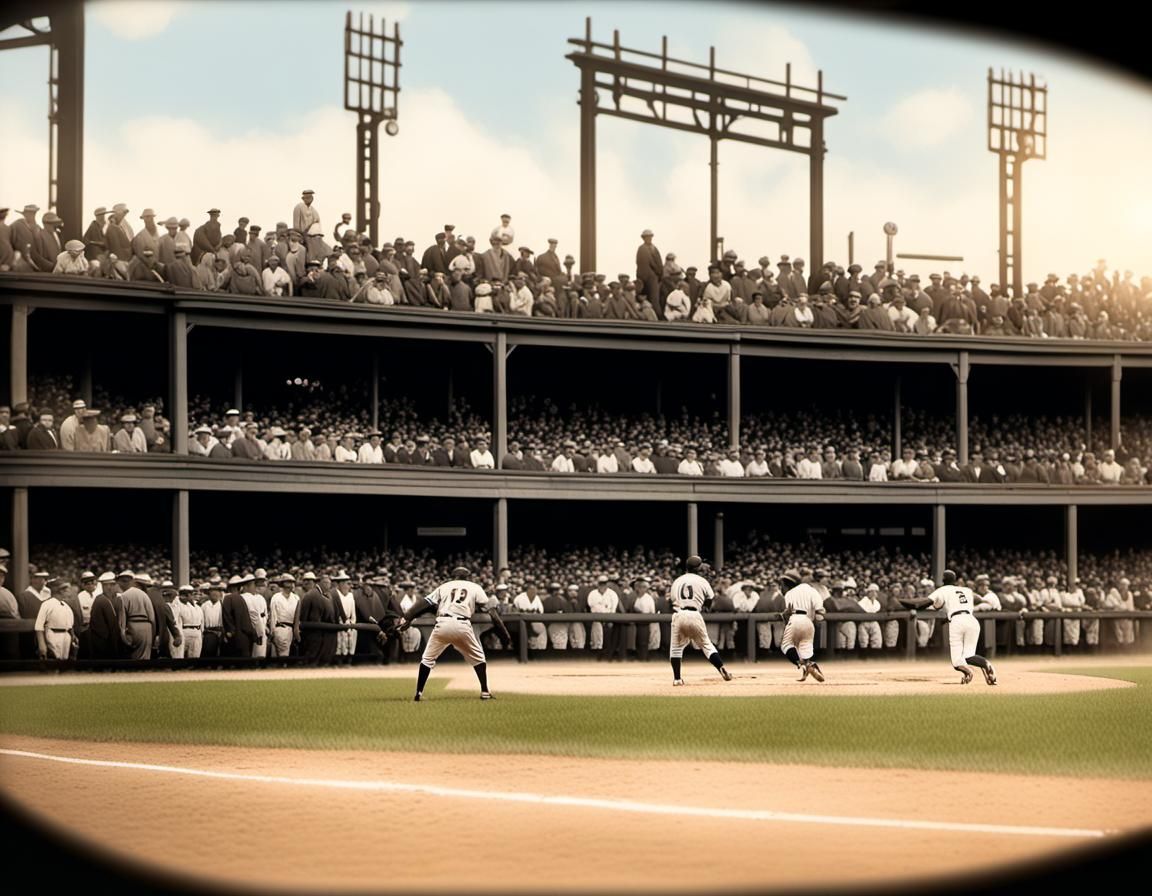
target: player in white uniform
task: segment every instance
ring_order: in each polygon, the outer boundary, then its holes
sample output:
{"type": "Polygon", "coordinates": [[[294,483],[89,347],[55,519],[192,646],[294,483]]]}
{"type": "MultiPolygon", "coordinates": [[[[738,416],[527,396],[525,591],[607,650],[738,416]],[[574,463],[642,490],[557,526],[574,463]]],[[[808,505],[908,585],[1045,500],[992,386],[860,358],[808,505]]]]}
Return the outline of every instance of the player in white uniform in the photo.
{"type": "Polygon", "coordinates": [[[673,582],[670,591],[673,609],[671,629],[670,660],[674,676],[673,686],[685,685],[681,675],[681,664],[685,647],[690,644],[700,650],[727,682],[733,677],[725,668],[719,654],[708,635],[701,611],[710,605],[714,595],[711,584],[696,572],[704,566],[700,556],[692,555],[685,560],[685,572],[673,582]]]}
{"type": "Polygon", "coordinates": [[[942,585],[929,595],[930,605],[933,609],[943,608],[948,619],[950,652],[953,666],[963,674],[962,684],[967,684],[974,678],[970,666],[980,667],[988,685],[997,685],[997,680],[993,667],[986,659],[976,653],[980,632],[980,625],[973,613],[976,600],[972,591],[958,583],[959,575],[951,569],[945,569],[942,574],[942,585]]]}
{"type": "Polygon", "coordinates": [[[800,682],[806,680],[810,675],[820,683],[825,680],[819,665],[813,660],[814,648],[815,622],[823,618],[825,611],[821,594],[811,584],[804,582],[799,570],[789,569],[780,576],[780,585],[786,607],[783,615],[787,618],[780,649],[790,661],[801,670],[800,682]]]}
{"type": "Polygon", "coordinates": [[[437,619],[419,664],[417,686],[414,701],[421,702],[422,692],[437,659],[447,647],[452,646],[473,666],[481,687],[481,699],[492,699],[488,686],[485,654],[472,626],[471,619],[478,606],[487,611],[494,625],[502,634],[503,643],[510,644],[511,638],[496,608],[480,586],[469,580],[471,573],[466,567],[456,567],[452,572],[452,577],[404,613],[403,621],[396,627],[396,633],[403,633],[415,618],[435,608],[437,619]]]}

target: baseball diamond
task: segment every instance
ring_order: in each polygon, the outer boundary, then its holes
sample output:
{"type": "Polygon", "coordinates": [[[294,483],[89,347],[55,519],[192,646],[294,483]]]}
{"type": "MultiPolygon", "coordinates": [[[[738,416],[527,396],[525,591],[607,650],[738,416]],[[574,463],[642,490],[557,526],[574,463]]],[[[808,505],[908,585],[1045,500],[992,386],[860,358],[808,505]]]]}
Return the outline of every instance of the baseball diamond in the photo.
{"type": "MultiPolygon", "coordinates": [[[[1152,93],[1113,70],[1146,59],[1131,27],[1109,30],[1100,71],[1038,43],[1035,14],[1021,43],[807,6],[614,2],[589,15],[572,4],[404,3],[340,12],[319,1],[257,5],[9,0],[0,14],[0,331],[0,801],[21,824],[3,825],[9,877],[49,891],[368,892],[842,892],[932,887],[977,894],[984,879],[1056,891],[1133,887],[1122,856],[1145,860],[1152,809],[1152,192],[1148,162],[1152,93]]],[[[1092,10],[1104,27],[1133,18],[1092,10]]]]}

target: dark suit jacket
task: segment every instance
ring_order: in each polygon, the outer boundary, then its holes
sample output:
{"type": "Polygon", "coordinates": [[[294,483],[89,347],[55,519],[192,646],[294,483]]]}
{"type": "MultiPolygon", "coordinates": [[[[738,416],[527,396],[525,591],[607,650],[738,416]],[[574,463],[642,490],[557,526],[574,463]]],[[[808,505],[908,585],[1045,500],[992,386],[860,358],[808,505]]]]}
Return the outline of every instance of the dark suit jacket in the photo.
{"type": "Polygon", "coordinates": [[[470,452],[458,447],[453,451],[452,462],[452,466],[462,468],[472,468],[470,452]]]}
{"type": "Polygon", "coordinates": [[[432,465],[443,467],[448,467],[452,465],[452,458],[442,446],[433,451],[432,456],[432,465]]]}
{"type": "Polygon", "coordinates": [[[27,450],[56,450],[60,448],[59,436],[55,432],[55,430],[49,431],[38,424],[29,431],[27,442],[27,450]]]}
{"type": "Polygon", "coordinates": [[[130,240],[120,226],[114,222],[110,221],[104,234],[107,245],[108,252],[117,255],[118,259],[126,263],[131,260],[133,255],[130,240]]]}
{"type": "Polygon", "coordinates": [[[222,624],[225,634],[243,633],[253,640],[257,634],[252,623],[247,604],[239,593],[229,593],[223,597],[221,610],[222,624]]]}

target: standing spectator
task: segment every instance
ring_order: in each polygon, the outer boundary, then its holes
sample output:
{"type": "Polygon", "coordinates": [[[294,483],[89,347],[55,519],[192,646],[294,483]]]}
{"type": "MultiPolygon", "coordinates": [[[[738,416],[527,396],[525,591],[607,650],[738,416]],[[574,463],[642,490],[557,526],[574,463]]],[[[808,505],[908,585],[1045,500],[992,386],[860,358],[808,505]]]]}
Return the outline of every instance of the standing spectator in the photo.
{"type": "Polygon", "coordinates": [[[307,189],[302,191],[301,202],[296,205],[293,211],[293,228],[307,241],[306,252],[306,260],[321,260],[328,252],[328,248],[323,239],[323,234],[318,211],[313,205],[314,191],[307,189]]]}
{"type": "Polygon", "coordinates": [[[155,248],[158,260],[166,268],[175,261],[177,244],[176,238],[179,226],[177,218],[169,217],[163,222],[166,232],[158,237],[155,248]]]}
{"type": "Polygon", "coordinates": [[[251,581],[251,578],[233,574],[228,580],[226,592],[221,603],[222,641],[220,655],[232,657],[249,657],[253,655],[253,648],[257,635],[247,603],[242,593],[242,588],[246,580],[251,581]]]}
{"type": "MultiPolygon", "coordinates": [[[[568,612],[569,606],[567,601],[562,592],[561,583],[553,581],[548,585],[548,595],[542,600],[543,613],[548,614],[562,614],[568,612]]],[[[547,634],[548,642],[553,650],[566,650],[569,642],[569,624],[564,622],[548,622],[547,627],[547,634]]]]}
{"type": "Polygon", "coordinates": [[[515,229],[510,225],[511,216],[505,213],[500,216],[501,220],[500,225],[494,228],[491,233],[491,238],[498,240],[500,244],[505,246],[510,245],[515,239],[515,229]]]}
{"type": "Polygon", "coordinates": [[[86,403],[79,399],[72,402],[73,414],[66,418],[60,426],[60,445],[63,450],[74,451],[76,432],[80,427],[82,414],[86,407],[86,403]]]}
{"type": "Polygon", "coordinates": [[[657,311],[659,316],[663,316],[665,309],[664,299],[660,294],[660,282],[663,271],[663,262],[659,250],[652,244],[653,232],[646,228],[641,234],[642,244],[638,247],[636,257],[636,279],[642,286],[644,293],[657,311]]]}
{"type": "Polygon", "coordinates": [[[191,256],[192,263],[197,264],[205,253],[219,255],[222,243],[222,235],[219,217],[221,213],[220,209],[213,207],[207,212],[209,219],[194,231],[191,256]]]}
{"type": "Polygon", "coordinates": [[[42,219],[43,226],[35,232],[32,248],[32,263],[36,270],[45,273],[52,272],[63,249],[59,234],[63,221],[53,212],[47,212],[42,219]]]}
{"type": "Polygon", "coordinates": [[[475,258],[477,276],[489,281],[507,282],[512,275],[513,260],[509,253],[504,250],[500,237],[493,235],[490,241],[490,249],[475,258]]]}
{"type": "Polygon", "coordinates": [[[152,208],[145,208],[140,217],[144,222],[144,228],[132,238],[131,246],[133,256],[140,256],[145,248],[152,249],[153,255],[158,257],[160,253],[160,241],[161,235],[157,229],[155,220],[156,214],[152,208]]]}
{"type": "Polygon", "coordinates": [[[15,253],[19,253],[20,259],[24,266],[23,270],[35,270],[33,259],[34,248],[41,228],[35,219],[39,206],[32,204],[27,204],[22,211],[22,218],[15,219],[10,230],[12,247],[15,253]]]}
{"type": "Polygon", "coordinates": [[[142,584],[138,576],[130,570],[124,570],[118,577],[121,604],[123,608],[124,628],[124,639],[130,651],[130,658],[147,660],[151,657],[154,640],[158,637],[159,631],[154,605],[150,597],[140,586],[142,584]]]}
{"type": "MultiPolygon", "coordinates": [[[[512,605],[514,611],[523,614],[542,614],[544,610],[543,604],[539,596],[533,578],[527,578],[524,583],[525,590],[516,596],[512,605]]],[[[546,649],[548,642],[548,635],[546,627],[543,623],[532,622],[528,624],[529,633],[528,638],[528,648],[534,650],[546,649]]]]}
{"type": "Polygon", "coordinates": [[[553,284],[565,285],[569,279],[563,271],[560,260],[556,251],[558,240],[554,238],[548,238],[549,248],[537,256],[535,265],[538,276],[542,278],[549,278],[553,284]]]}
{"type": "Polygon", "coordinates": [[[106,254],[108,247],[105,233],[108,225],[106,220],[107,210],[103,205],[95,209],[93,213],[93,220],[88,226],[83,236],[83,241],[85,245],[85,256],[90,261],[96,261],[106,254]]]}
{"type": "MultiPolygon", "coordinates": [[[[857,627],[857,642],[859,647],[863,649],[880,649],[883,643],[880,622],[872,620],[860,622],[857,627]]],[[[857,601],[860,611],[872,614],[878,614],[881,610],[881,605],[878,599],[879,588],[875,583],[871,583],[866,587],[864,595],[857,601]]]]}
{"type": "MultiPolygon", "coordinates": [[[[335,589],[332,600],[336,623],[343,625],[354,624],[358,621],[356,613],[354,597],[351,592],[351,579],[347,572],[340,570],[332,579],[335,589]]],[[[358,634],[356,629],[350,628],[337,631],[336,648],[336,656],[349,657],[344,663],[350,663],[350,658],[355,651],[358,634]]]]}
{"type": "MultiPolygon", "coordinates": [[[[10,590],[5,587],[7,572],[6,559],[0,559],[0,620],[15,620],[20,618],[20,609],[16,598],[10,590]]],[[[0,631],[0,661],[19,660],[19,636],[17,632],[11,631],[0,631]]]]}

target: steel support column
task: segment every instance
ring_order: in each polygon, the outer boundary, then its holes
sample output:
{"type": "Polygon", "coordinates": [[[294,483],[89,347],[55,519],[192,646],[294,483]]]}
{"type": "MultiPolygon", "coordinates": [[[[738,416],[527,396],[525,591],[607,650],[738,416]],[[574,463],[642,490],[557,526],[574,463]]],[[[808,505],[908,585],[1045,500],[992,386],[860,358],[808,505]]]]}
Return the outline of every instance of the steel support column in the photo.
{"type": "Polygon", "coordinates": [[[935,583],[940,583],[946,563],[946,505],[938,504],[933,507],[933,519],[932,536],[933,540],[932,555],[932,576],[935,583]]]}
{"type": "Polygon", "coordinates": [[[1084,397],[1084,407],[1085,443],[1089,446],[1093,445],[1092,438],[1092,387],[1090,382],[1085,384],[1084,397]]]}
{"type": "Polygon", "coordinates": [[[902,400],[901,391],[902,383],[900,375],[895,376],[894,399],[894,417],[893,440],[893,457],[897,459],[902,458],[902,400]]]}
{"type": "Polygon", "coordinates": [[[1067,587],[1069,591],[1074,590],[1076,581],[1078,577],[1078,509],[1077,505],[1071,504],[1065,507],[1065,555],[1067,579],[1067,587]]]}
{"type": "Polygon", "coordinates": [[[12,540],[9,575],[7,579],[7,588],[15,594],[21,593],[29,584],[28,573],[30,548],[29,501],[29,489],[22,487],[15,487],[12,496],[12,540]]]}
{"type": "Polygon", "coordinates": [[[54,174],[56,191],[55,211],[63,220],[62,241],[81,238],[85,228],[83,205],[84,82],[85,52],[84,4],[80,2],[57,4],[51,13],[53,43],[57,50],[55,127],[57,139],[57,156],[54,174]]]}
{"type": "Polygon", "coordinates": [[[590,67],[582,69],[580,97],[580,243],[579,270],[583,272],[595,271],[597,262],[596,231],[596,107],[595,70],[590,67]]]}
{"type": "Polygon", "coordinates": [[[496,334],[492,346],[493,356],[493,396],[492,449],[496,469],[500,469],[504,457],[507,451],[507,359],[508,355],[507,336],[503,331],[496,334]]]}
{"type": "Polygon", "coordinates": [[[82,360],[82,366],[80,376],[80,396],[90,408],[94,404],[93,393],[93,353],[90,345],[86,345],[83,351],[82,360]]]}
{"type": "Polygon", "coordinates": [[[371,399],[372,429],[379,432],[379,355],[378,351],[373,351],[371,361],[371,399]]]}
{"type": "MultiPolygon", "coordinates": [[[[719,244],[718,209],[718,146],[719,140],[716,134],[714,116],[713,117],[713,124],[709,135],[710,149],[710,238],[708,258],[710,262],[720,260],[719,244]]],[[[713,63],[714,61],[714,47],[713,49],[713,63]]]]}
{"type": "Polygon", "coordinates": [[[28,378],[28,318],[31,312],[28,306],[12,305],[12,314],[10,350],[10,373],[11,403],[14,405],[28,400],[27,382],[28,378]]]}
{"type": "Polygon", "coordinates": [[[1113,361],[1111,383],[1111,447],[1114,451],[1120,447],[1121,439],[1121,395],[1122,363],[1120,355],[1115,355],[1113,361]]]}
{"type": "Polygon", "coordinates": [[[493,542],[493,557],[494,569],[496,573],[508,565],[508,507],[506,498],[501,497],[496,499],[494,509],[493,542]]]}
{"type": "Polygon", "coordinates": [[[823,207],[824,199],[824,179],[823,166],[825,151],[822,119],[814,117],[811,124],[810,173],[810,243],[808,265],[808,271],[819,272],[823,265],[823,247],[824,225],[823,207]]]}
{"type": "Polygon", "coordinates": [[[188,360],[187,337],[187,314],[182,311],[174,311],[170,319],[170,381],[169,385],[171,432],[171,447],[173,455],[182,455],[187,453],[189,444],[188,421],[188,360]]]}
{"type": "Polygon", "coordinates": [[[190,529],[189,492],[185,490],[178,490],[173,493],[172,538],[172,571],[176,585],[190,584],[190,529]]]}
{"type": "Polygon", "coordinates": [[[241,356],[237,355],[234,377],[234,390],[233,407],[243,413],[243,361],[241,356]]]}
{"type": "Polygon", "coordinates": [[[687,538],[686,557],[697,554],[699,550],[698,517],[698,504],[690,501],[687,505],[687,538]]]}
{"type": "Polygon", "coordinates": [[[730,345],[728,365],[728,419],[729,447],[739,447],[740,443],[741,378],[740,352],[738,344],[730,345]]]}
{"type": "Polygon", "coordinates": [[[956,423],[957,445],[959,464],[963,465],[968,463],[969,438],[968,433],[968,382],[970,370],[968,351],[960,351],[958,355],[958,359],[953,368],[957,377],[956,394],[956,423]]]}

